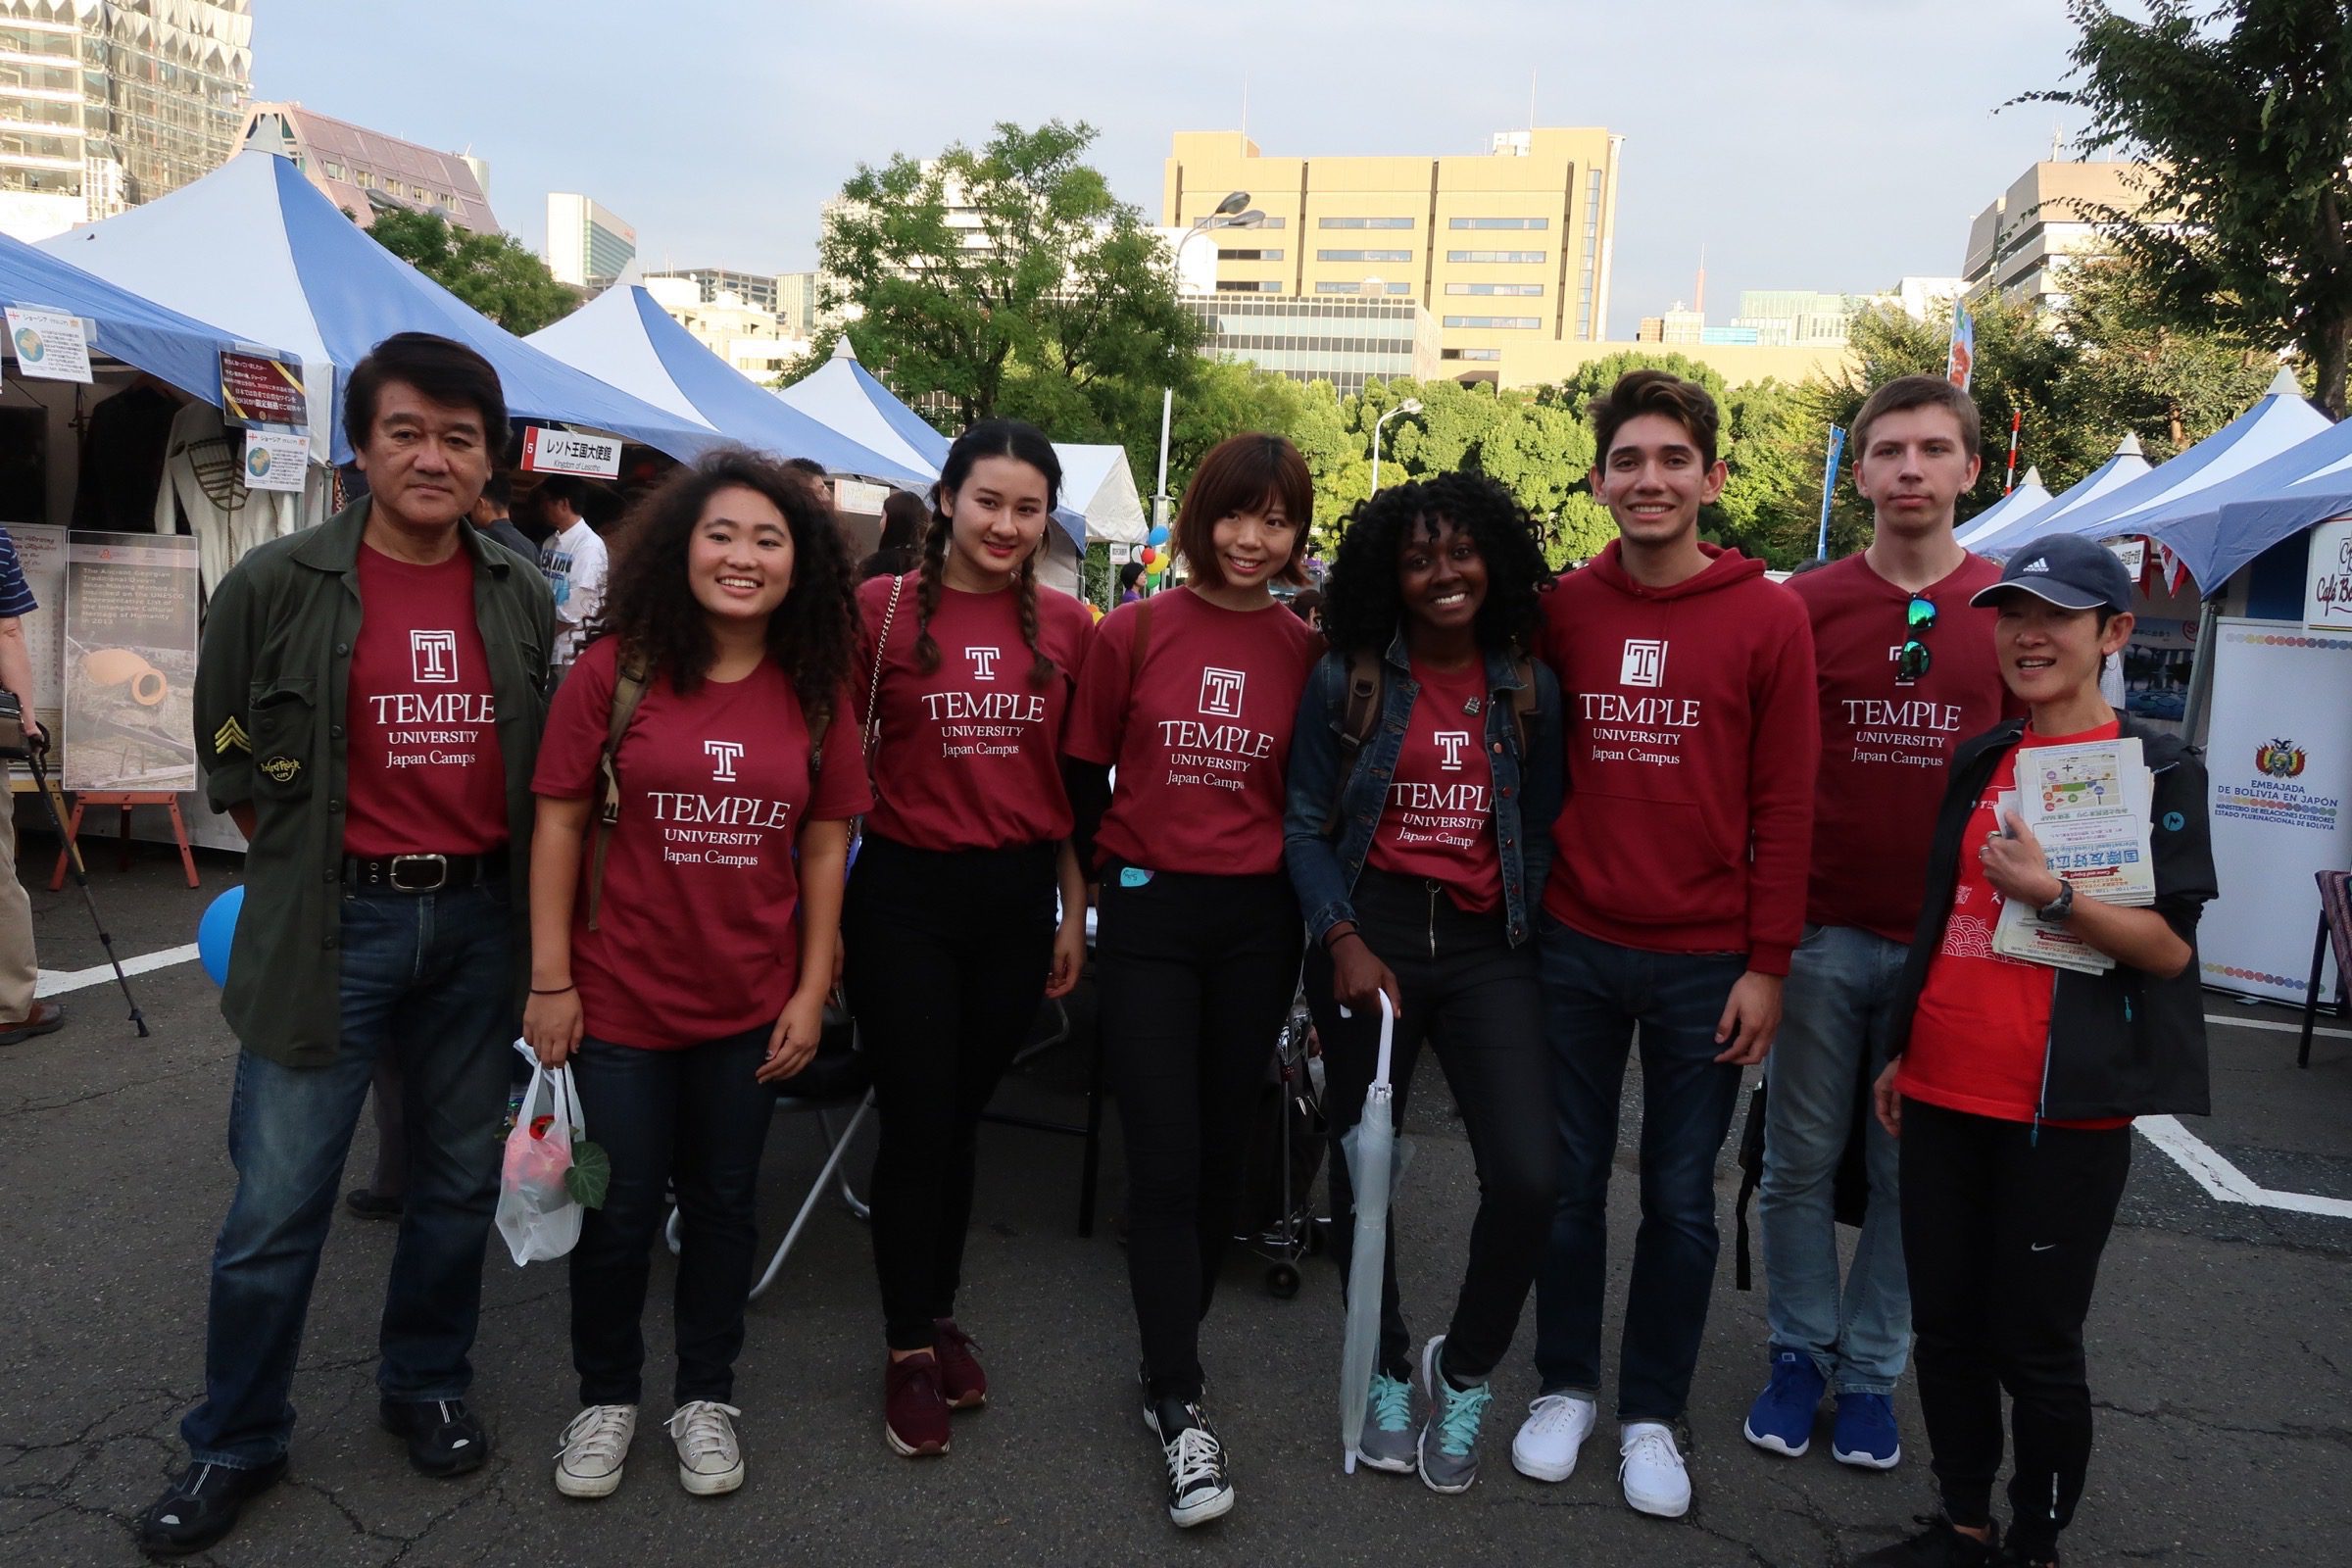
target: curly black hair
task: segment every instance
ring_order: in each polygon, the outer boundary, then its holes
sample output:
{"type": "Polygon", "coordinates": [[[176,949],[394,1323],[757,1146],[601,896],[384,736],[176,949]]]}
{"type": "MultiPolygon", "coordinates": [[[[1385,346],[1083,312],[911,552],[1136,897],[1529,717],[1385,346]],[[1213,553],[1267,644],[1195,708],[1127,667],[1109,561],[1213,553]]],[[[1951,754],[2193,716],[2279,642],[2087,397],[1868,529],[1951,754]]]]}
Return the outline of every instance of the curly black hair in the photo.
{"type": "Polygon", "coordinates": [[[1387,488],[1353,508],[1324,585],[1323,628],[1331,648],[1384,652],[1401,624],[1397,554],[1408,529],[1417,525],[1434,535],[1438,518],[1446,518],[1469,534],[1488,565],[1488,589],[1474,625],[1482,649],[1534,651],[1542,618],[1540,591],[1553,580],[1542,550],[1540,525],[1502,485],[1480,472],[1451,471],[1387,488]]]}
{"type": "Polygon", "coordinates": [[[727,487],[748,488],[770,501],[784,517],[793,545],[792,587],[767,621],[766,650],[791,679],[806,715],[829,710],[855,663],[853,578],[848,552],[835,522],[803,477],[774,461],[742,448],[725,447],[675,469],[633,504],[618,525],[605,605],[590,637],[614,636],[684,695],[699,688],[717,654],[706,614],[693,593],[687,570],[689,545],[710,496],[727,487]]]}

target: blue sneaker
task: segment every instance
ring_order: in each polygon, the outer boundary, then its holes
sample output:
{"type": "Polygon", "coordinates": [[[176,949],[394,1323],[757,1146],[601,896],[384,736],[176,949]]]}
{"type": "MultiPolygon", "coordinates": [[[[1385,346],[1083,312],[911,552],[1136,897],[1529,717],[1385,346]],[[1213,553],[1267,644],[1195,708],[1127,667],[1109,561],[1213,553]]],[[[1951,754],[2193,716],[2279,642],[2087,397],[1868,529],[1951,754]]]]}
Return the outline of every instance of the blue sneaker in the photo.
{"type": "Polygon", "coordinates": [[[1898,1431],[1888,1396],[1872,1393],[1840,1393],[1837,1398],[1832,1456],[1841,1464],[1886,1471],[1898,1465],[1901,1454],[1898,1431]]]}
{"type": "Polygon", "coordinates": [[[1376,1370],[1371,1379],[1368,1403],[1358,1452],[1361,1462],[1372,1468],[1393,1473],[1412,1473],[1417,1463],[1417,1436],[1412,1422],[1411,1384],[1392,1377],[1384,1370],[1376,1370]]]}
{"type": "Polygon", "coordinates": [[[1770,1384],[1755,1399],[1742,1430],[1746,1440],[1757,1447],[1791,1457],[1802,1456],[1809,1447],[1818,1405],[1826,1390],[1826,1381],[1807,1353],[1774,1346],[1770,1384]]]}

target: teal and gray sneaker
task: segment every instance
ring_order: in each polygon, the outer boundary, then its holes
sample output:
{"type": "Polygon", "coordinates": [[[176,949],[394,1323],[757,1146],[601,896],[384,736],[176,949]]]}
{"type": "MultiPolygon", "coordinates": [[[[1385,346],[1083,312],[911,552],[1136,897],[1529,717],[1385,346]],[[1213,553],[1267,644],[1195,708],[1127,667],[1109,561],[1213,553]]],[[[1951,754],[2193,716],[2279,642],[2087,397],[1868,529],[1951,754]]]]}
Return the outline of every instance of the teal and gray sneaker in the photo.
{"type": "Polygon", "coordinates": [[[1416,1469],[1417,1435],[1412,1424],[1411,1384],[1376,1369],[1371,1379],[1367,1408],[1358,1452],[1361,1462],[1372,1468],[1393,1473],[1409,1474],[1416,1469]]]}
{"type": "Polygon", "coordinates": [[[1446,1383],[1442,1370],[1443,1335],[1428,1342],[1423,1358],[1423,1381],[1429,1411],[1418,1444],[1419,1471],[1426,1485],[1435,1492],[1451,1494],[1468,1491],[1478,1476],[1477,1441],[1484,1415],[1493,1396],[1485,1382],[1467,1390],[1455,1390],[1446,1383]]]}

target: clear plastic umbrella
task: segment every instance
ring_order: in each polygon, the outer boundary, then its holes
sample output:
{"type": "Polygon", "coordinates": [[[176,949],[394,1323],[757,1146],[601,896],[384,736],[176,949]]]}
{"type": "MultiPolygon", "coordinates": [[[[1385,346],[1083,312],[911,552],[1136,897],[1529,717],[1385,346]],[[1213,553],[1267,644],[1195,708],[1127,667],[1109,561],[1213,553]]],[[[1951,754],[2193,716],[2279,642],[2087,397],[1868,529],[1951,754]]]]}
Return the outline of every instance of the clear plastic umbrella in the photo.
{"type": "Polygon", "coordinates": [[[1376,1069],[1355,1126],[1342,1140],[1354,1197],[1353,1242],[1348,1278],[1339,1408],[1347,1473],[1353,1474],[1358,1459],[1371,1379],[1379,1346],[1387,1226],[1395,1179],[1398,1173],[1390,1078],[1395,1016],[1390,999],[1384,991],[1378,995],[1382,1017],[1376,1069]]]}

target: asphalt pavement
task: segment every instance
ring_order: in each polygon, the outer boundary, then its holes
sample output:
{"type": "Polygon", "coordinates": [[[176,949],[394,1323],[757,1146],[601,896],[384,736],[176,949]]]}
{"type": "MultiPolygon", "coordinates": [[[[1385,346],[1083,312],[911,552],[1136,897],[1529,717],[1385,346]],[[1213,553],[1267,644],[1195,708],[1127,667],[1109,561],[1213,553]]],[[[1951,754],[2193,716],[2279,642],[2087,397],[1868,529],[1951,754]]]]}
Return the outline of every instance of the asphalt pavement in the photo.
{"type": "MultiPolygon", "coordinates": [[[[1113,1115],[1098,1234],[1076,1236],[1078,1142],[1004,1126],[986,1129],[961,1316],[993,1379],[989,1408],[957,1418],[950,1455],[911,1463],[884,1446],[879,1314],[865,1229],[834,1202],[821,1205],[776,1288],[753,1305],[737,1394],[750,1479],[733,1496],[698,1500],[679,1488],[665,1438],[668,1262],[655,1268],[648,1405],[623,1489],[602,1503],[564,1500],[549,1481],[558,1435],[574,1408],[562,1266],[516,1268],[492,1239],[472,1398],[499,1445],[483,1472],[450,1483],[416,1477],[373,1420],[373,1333],[395,1231],[337,1212],[303,1345],[291,1474],[206,1561],[225,1565],[820,1563],[1373,1563],[1458,1560],[1815,1568],[1888,1543],[1933,1505],[1915,1401],[1899,1393],[1906,1460],[1885,1475],[1750,1449],[1738,1429],[1764,1373],[1762,1299],[1732,1289],[1729,1156],[1720,1182],[1726,1251],[1690,1417],[1696,1504],[1680,1523],[1637,1517],[1620,1500],[1606,1432],[1567,1483],[1539,1486],[1509,1469],[1507,1442],[1532,1386],[1532,1311],[1497,1380],[1479,1485],[1443,1498],[1407,1477],[1341,1474],[1335,1394],[1341,1313],[1336,1271],[1312,1258],[1295,1299],[1268,1294],[1260,1261],[1236,1257],[1204,1334],[1212,1412],[1229,1446],[1239,1500],[1229,1519],[1181,1535],[1165,1521],[1159,1452],[1138,1419],[1133,1330],[1117,1228],[1122,1183],[1113,1115]]],[[[2248,1193],[2317,1196],[2332,1205],[2224,1200],[2144,1136],[2089,1326],[2098,1446],[2069,1563],[2352,1563],[2352,1038],[2340,1019],[2298,1072],[2288,1010],[2213,1002],[2216,1116],[2180,1124],[2248,1193]]],[[[235,1047],[200,968],[181,958],[132,979],[153,1038],[133,1039],[112,979],[64,993],[72,1019],[62,1033],[0,1051],[0,1563],[131,1565],[131,1522],[182,1464],[175,1423],[200,1392],[207,1257],[231,1187],[222,1132],[235,1047]]],[[[1417,1334],[1441,1329],[1477,1191],[1468,1149],[1435,1071],[1418,1084],[1408,1133],[1419,1149],[1397,1202],[1403,1289],[1417,1334]]],[[[101,848],[93,879],[122,956],[166,954],[193,941],[198,912],[237,875],[233,858],[200,855],[205,887],[187,890],[169,856],[143,848],[127,873],[101,848]]],[[[1066,1119],[1082,1107],[1091,1006],[1082,992],[1073,1036],[1007,1082],[1000,1106],[1066,1119]]],[[[821,1158],[814,1127],[794,1117],[773,1128],[762,1195],[766,1243],[778,1237],[821,1158]]],[[[66,981],[103,960],[77,894],[34,888],[42,963],[66,981]]],[[[1621,1297],[1634,1227],[1638,1081],[1633,1083],[1611,1203],[1613,1298],[1621,1297]]],[[[364,1179],[374,1137],[365,1118],[346,1187],[364,1179]]]]}

